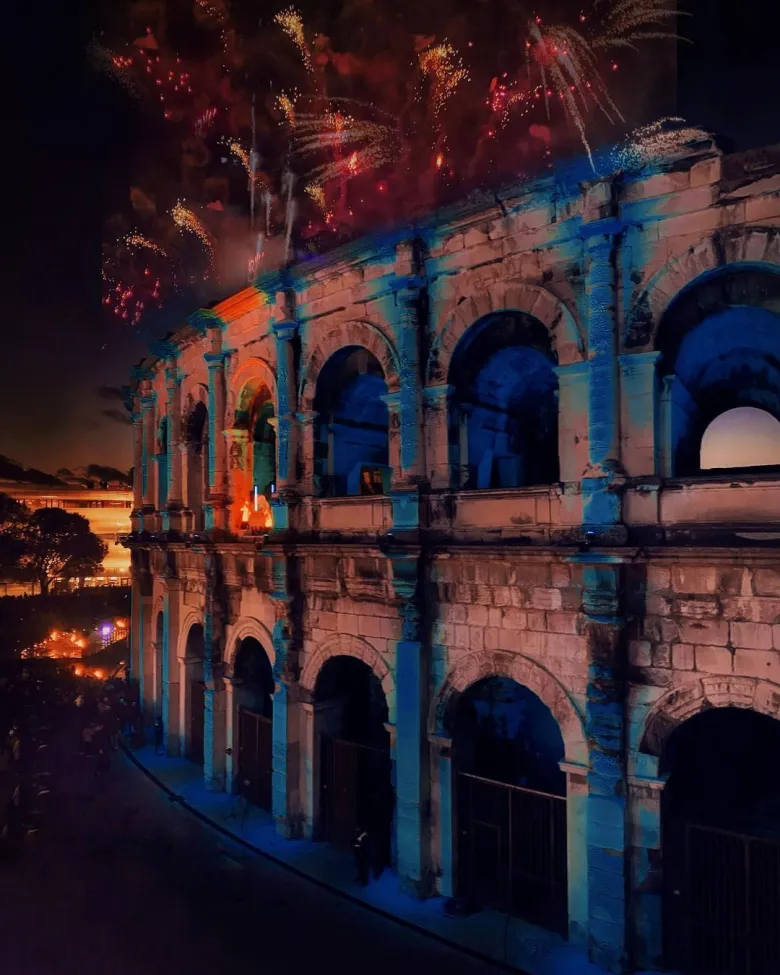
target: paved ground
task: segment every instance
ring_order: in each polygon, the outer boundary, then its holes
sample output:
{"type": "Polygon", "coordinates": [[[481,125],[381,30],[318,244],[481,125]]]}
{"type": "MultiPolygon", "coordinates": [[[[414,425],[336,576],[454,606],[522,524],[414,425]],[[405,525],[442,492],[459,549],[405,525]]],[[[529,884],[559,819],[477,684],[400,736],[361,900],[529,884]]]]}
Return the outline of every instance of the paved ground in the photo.
{"type": "Polygon", "coordinates": [[[314,971],[387,975],[427,970],[455,975],[497,972],[501,969],[476,960],[337,897],[226,840],[166,798],[125,756],[115,755],[106,781],[96,786],[89,761],[77,755],[77,730],[70,717],[50,734],[51,796],[33,847],[13,860],[0,862],[0,971],[5,975],[211,975],[234,972],[292,975],[314,971]]]}

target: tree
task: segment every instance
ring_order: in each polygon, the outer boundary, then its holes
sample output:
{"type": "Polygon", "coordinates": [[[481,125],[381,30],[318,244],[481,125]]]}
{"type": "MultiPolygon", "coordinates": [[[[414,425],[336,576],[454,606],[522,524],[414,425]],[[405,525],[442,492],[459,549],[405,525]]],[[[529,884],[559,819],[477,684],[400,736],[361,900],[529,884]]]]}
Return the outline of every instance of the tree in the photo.
{"type": "Polygon", "coordinates": [[[107,552],[107,547],[90,529],[88,520],[78,514],[70,513],[58,508],[43,508],[35,511],[28,520],[25,531],[25,551],[20,562],[39,585],[42,594],[48,593],[51,583],[59,577],[74,578],[94,574],[98,571],[107,552]]]}
{"type": "Polygon", "coordinates": [[[30,512],[25,505],[6,494],[0,493],[0,574],[5,578],[15,575],[26,550],[26,536],[25,529],[30,516],[30,512]]]}

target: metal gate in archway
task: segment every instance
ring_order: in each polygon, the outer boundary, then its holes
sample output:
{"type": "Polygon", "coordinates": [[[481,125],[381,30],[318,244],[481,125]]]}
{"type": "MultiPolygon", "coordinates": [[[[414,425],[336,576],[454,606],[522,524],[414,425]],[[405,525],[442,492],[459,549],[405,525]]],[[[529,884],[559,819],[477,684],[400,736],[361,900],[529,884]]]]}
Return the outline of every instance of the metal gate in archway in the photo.
{"type": "Polygon", "coordinates": [[[248,798],[250,802],[265,810],[272,811],[272,745],[273,741],[272,720],[247,708],[240,708],[238,718],[238,770],[237,791],[248,798]]]}
{"type": "Polygon", "coordinates": [[[566,936],[568,927],[567,825],[565,798],[459,772],[456,776],[457,854],[457,893],[476,905],[493,908],[566,936]]]}
{"type": "Polygon", "coordinates": [[[666,965],[690,975],[777,975],[780,971],[780,841],[761,838],[683,822],[664,823],[663,844],[664,905],[664,948],[666,965]]]}
{"type": "Polygon", "coordinates": [[[375,841],[378,866],[388,866],[391,858],[391,833],[393,809],[391,776],[392,766],[390,755],[386,751],[346,740],[323,736],[321,748],[321,825],[323,838],[342,848],[352,849],[357,828],[367,829],[375,841]]]}

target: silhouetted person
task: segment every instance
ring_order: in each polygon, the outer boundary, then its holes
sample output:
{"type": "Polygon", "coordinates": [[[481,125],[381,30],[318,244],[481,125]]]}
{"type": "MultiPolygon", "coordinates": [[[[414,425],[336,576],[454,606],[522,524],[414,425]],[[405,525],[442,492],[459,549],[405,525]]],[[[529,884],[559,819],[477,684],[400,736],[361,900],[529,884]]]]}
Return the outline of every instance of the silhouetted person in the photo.
{"type": "Polygon", "coordinates": [[[358,828],[356,832],[353,846],[355,859],[358,873],[358,880],[362,887],[366,887],[368,884],[372,861],[371,845],[369,833],[366,830],[358,828]]]}
{"type": "Polygon", "coordinates": [[[154,741],[155,755],[159,754],[163,749],[163,723],[161,717],[156,717],[154,725],[154,741]]]}

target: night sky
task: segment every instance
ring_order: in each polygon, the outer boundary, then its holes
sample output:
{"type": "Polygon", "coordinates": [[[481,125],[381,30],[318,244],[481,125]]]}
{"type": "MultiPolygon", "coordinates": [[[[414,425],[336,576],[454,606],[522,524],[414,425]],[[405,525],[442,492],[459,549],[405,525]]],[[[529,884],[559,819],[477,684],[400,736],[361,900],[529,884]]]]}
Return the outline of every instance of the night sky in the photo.
{"type": "MultiPolygon", "coordinates": [[[[127,190],[126,161],[133,149],[133,122],[112,84],[88,71],[85,50],[93,25],[90,3],[49,0],[44,4],[28,4],[5,18],[6,117],[5,135],[10,171],[4,182],[4,250],[3,277],[3,353],[0,357],[0,452],[26,465],[51,471],[95,462],[127,469],[132,463],[130,426],[121,421],[122,403],[111,391],[127,381],[130,367],[141,358],[150,341],[168,330],[179,310],[169,309],[167,320],[150,323],[143,332],[105,323],[100,306],[101,230],[104,217],[127,190]]],[[[694,5],[708,12],[684,28],[698,44],[680,51],[680,110],[690,121],[710,127],[734,139],[736,149],[780,140],[780,77],[770,58],[770,0],[741,0],[736,21],[733,0],[702,0],[694,5]]]]}

